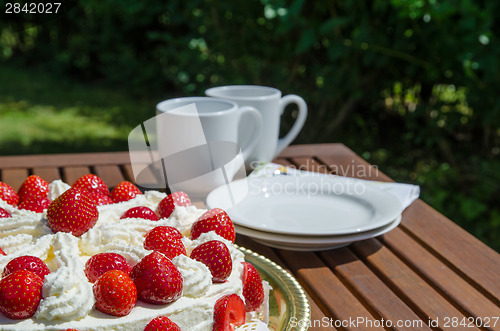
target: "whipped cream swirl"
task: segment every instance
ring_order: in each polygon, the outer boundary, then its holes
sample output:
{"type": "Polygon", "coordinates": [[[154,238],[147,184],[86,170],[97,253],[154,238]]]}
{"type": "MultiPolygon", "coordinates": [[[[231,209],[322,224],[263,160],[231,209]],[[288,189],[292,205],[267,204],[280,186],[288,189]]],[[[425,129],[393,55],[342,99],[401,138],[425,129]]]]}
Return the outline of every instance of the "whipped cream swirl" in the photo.
{"type": "Polygon", "coordinates": [[[79,257],[78,239],[70,234],[59,232],[54,235],[53,243],[54,255],[54,262],[59,268],[45,277],[45,282],[42,289],[42,294],[43,298],[34,317],[36,318],[50,321],[53,320],[77,320],[88,315],[92,308],[94,303],[94,299],[92,291],[92,284],[88,282],[84,273],[84,266],[79,257]]]}

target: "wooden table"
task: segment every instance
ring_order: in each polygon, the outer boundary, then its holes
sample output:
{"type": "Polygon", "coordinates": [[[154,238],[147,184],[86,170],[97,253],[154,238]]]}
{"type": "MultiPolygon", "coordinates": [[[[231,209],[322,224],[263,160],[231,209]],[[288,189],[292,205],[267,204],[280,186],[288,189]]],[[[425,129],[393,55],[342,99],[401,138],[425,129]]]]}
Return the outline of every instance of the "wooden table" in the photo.
{"type": "MultiPolygon", "coordinates": [[[[500,330],[500,255],[469,234],[421,200],[417,200],[403,212],[402,222],[397,228],[379,237],[355,243],[345,248],[318,252],[295,252],[270,248],[259,244],[240,234],[237,243],[269,258],[291,272],[302,285],[309,296],[312,310],[311,330],[372,330],[395,329],[423,330],[432,329],[464,330],[483,329],[500,330]]],[[[89,172],[97,174],[111,187],[125,179],[133,181],[133,177],[128,152],[23,156],[0,156],[0,179],[16,189],[29,174],[36,174],[49,181],[60,178],[69,183],[89,172]]],[[[376,168],[371,166],[342,144],[322,144],[318,145],[296,145],[288,148],[274,161],[307,170],[386,181],[391,180],[376,168]]]]}

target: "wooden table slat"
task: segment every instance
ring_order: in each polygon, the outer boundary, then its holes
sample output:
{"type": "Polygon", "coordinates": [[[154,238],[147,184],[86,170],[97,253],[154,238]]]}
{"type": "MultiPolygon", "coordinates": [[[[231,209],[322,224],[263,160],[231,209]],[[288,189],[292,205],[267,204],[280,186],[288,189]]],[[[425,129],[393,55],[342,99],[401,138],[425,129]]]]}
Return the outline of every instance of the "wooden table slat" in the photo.
{"type": "MultiPolygon", "coordinates": [[[[314,253],[302,252],[298,252],[279,250],[279,255],[318,305],[325,313],[342,322],[352,320],[352,318],[363,318],[370,327],[362,328],[365,330],[384,330],[376,325],[378,319],[371,314],[367,309],[358,299],[314,253]]],[[[347,325],[346,330],[356,330],[351,325],[347,325]]]]}
{"type": "Polygon", "coordinates": [[[91,170],[89,166],[68,166],[63,168],[62,169],[62,176],[63,176],[62,180],[71,185],[78,179],[82,176],[87,175],[85,174],[91,173],[91,170]]]}
{"type": "MultiPolygon", "coordinates": [[[[236,241],[237,244],[241,246],[249,249],[268,258],[286,270],[291,272],[286,265],[276,253],[274,249],[268,247],[256,242],[245,236],[238,234],[236,241]]],[[[314,300],[312,300],[311,296],[306,292],[307,295],[310,302],[311,314],[311,320],[312,322],[316,321],[316,324],[322,323],[319,327],[316,325],[312,325],[308,330],[311,331],[322,330],[320,331],[337,330],[331,324],[329,320],[328,316],[323,313],[314,300]],[[328,320],[329,323],[325,326],[324,320],[328,320]]]]}
{"type": "Polygon", "coordinates": [[[429,206],[421,200],[417,200],[410,206],[406,209],[405,214],[404,228],[409,230],[411,234],[420,240],[425,246],[460,273],[467,278],[484,294],[491,298],[498,306],[500,303],[500,283],[499,279],[500,271],[500,264],[498,261],[498,254],[444,216],[436,212],[429,206]],[[425,222],[421,221],[425,218],[425,222]]]}
{"type": "Polygon", "coordinates": [[[14,168],[12,169],[5,169],[1,171],[1,181],[11,186],[14,190],[18,191],[20,187],[24,181],[29,175],[29,173],[28,169],[22,168],[14,168]]]}
{"type": "Polygon", "coordinates": [[[33,174],[39,176],[43,179],[50,183],[51,182],[53,181],[61,178],[61,175],[58,168],[56,167],[35,167],[37,168],[33,168],[33,174]]]}
{"type": "Polygon", "coordinates": [[[111,189],[117,185],[121,182],[125,180],[125,178],[119,166],[115,165],[98,165],[94,168],[96,175],[100,177],[105,182],[107,186],[111,189]]]}
{"type": "Polygon", "coordinates": [[[18,168],[22,167],[26,168],[41,167],[65,167],[70,166],[93,165],[120,164],[130,164],[129,152],[99,152],[97,153],[89,153],[47,154],[40,154],[35,156],[31,155],[9,156],[1,156],[0,163],[0,169],[18,168]]]}
{"type": "MultiPolygon", "coordinates": [[[[426,319],[438,320],[442,320],[446,317],[462,320],[465,316],[459,311],[438,292],[399,259],[376,239],[370,239],[352,245],[353,250],[373,269],[376,270],[377,277],[390,287],[397,295],[405,301],[407,305],[422,312],[426,319]]],[[[478,328],[470,328],[473,330],[478,328]]]]}
{"type": "Polygon", "coordinates": [[[500,308],[490,301],[481,293],[436,257],[422,247],[412,238],[401,229],[397,228],[392,231],[378,238],[384,243],[384,245],[402,259],[414,270],[441,292],[462,311],[469,316],[479,317],[492,316],[500,316],[500,308]]]}
{"type": "MultiPolygon", "coordinates": [[[[367,303],[372,311],[385,320],[390,320],[395,325],[400,321],[415,321],[422,320],[420,330],[431,329],[426,326],[427,316],[419,315],[415,312],[409,307],[407,302],[405,302],[395,293],[374,273],[347,248],[341,248],[335,250],[323,252],[319,254],[326,263],[355,293],[367,303]]],[[[401,330],[410,328],[400,327],[401,330]]]]}

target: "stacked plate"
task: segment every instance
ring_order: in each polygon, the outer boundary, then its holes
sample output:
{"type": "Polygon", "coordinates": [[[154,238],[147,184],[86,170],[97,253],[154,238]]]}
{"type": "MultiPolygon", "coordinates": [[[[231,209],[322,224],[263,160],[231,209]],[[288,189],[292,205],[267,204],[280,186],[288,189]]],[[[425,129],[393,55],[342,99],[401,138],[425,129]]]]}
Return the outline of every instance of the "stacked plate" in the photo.
{"type": "Polygon", "coordinates": [[[403,206],[397,197],[368,181],[353,180],[345,177],[320,175],[298,176],[279,175],[270,177],[251,177],[232,182],[213,191],[207,196],[207,207],[212,208],[218,207],[227,211],[235,226],[236,232],[246,235],[263,244],[278,248],[301,251],[324,250],[346,246],[353,242],[367,239],[381,235],[395,228],[400,223],[403,206]]]}

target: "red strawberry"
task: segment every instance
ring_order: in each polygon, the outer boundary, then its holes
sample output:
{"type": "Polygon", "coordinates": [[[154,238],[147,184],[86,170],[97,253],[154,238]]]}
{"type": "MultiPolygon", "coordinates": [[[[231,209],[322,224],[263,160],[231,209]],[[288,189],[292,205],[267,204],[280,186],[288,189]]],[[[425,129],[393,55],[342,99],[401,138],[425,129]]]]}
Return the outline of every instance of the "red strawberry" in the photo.
{"type": "Polygon", "coordinates": [[[219,235],[224,238],[234,243],[236,237],[233,223],[225,211],[219,208],[215,208],[209,210],[199,217],[196,221],[191,228],[191,239],[196,239],[203,233],[214,231],[219,235]]]}
{"type": "Polygon", "coordinates": [[[261,277],[259,273],[251,263],[247,262],[243,262],[244,269],[242,278],[243,286],[243,295],[245,299],[245,305],[246,311],[253,311],[259,307],[260,307],[264,300],[264,291],[261,277]]]}
{"type": "Polygon", "coordinates": [[[6,218],[11,217],[11,214],[9,212],[2,208],[0,208],[0,218],[6,218]]]}
{"type": "Polygon", "coordinates": [[[4,201],[13,206],[17,205],[19,201],[19,197],[17,193],[12,187],[5,183],[1,182],[0,183],[0,199],[4,200],[4,201]]]}
{"type": "Polygon", "coordinates": [[[164,316],[158,316],[149,322],[145,328],[144,331],[181,331],[181,330],[178,325],[171,321],[168,317],[164,316]]]}
{"type": "Polygon", "coordinates": [[[63,193],[50,204],[47,210],[47,217],[48,225],[54,233],[59,231],[71,233],[76,236],[80,236],[94,226],[98,218],[98,211],[94,201],[90,194],[86,190],[78,188],[71,188],[63,193]]]}
{"type": "Polygon", "coordinates": [[[230,276],[232,269],[232,260],[228,247],[222,242],[217,240],[213,240],[204,243],[196,247],[191,253],[191,258],[205,264],[209,269],[212,275],[212,281],[215,283],[220,283],[225,281],[230,276]]]}
{"type": "Polygon", "coordinates": [[[240,297],[236,294],[231,294],[222,297],[217,300],[214,307],[214,314],[213,318],[214,320],[213,327],[212,331],[233,331],[235,326],[239,326],[245,323],[245,305],[240,297]]]}
{"type": "Polygon", "coordinates": [[[51,202],[47,197],[43,198],[38,198],[26,196],[23,200],[22,199],[17,208],[22,209],[29,210],[34,212],[39,213],[43,212],[44,209],[47,209],[51,202]]]}
{"type": "Polygon", "coordinates": [[[109,315],[118,316],[125,316],[129,314],[134,307],[137,300],[137,290],[135,284],[127,274],[120,270],[110,270],[97,279],[93,286],[93,291],[96,301],[95,305],[96,309],[109,315]]]}
{"type": "Polygon", "coordinates": [[[122,181],[112,190],[110,195],[113,201],[116,202],[128,201],[134,198],[138,195],[142,194],[142,192],[132,183],[128,181],[122,181]]]}
{"type": "Polygon", "coordinates": [[[7,254],[2,250],[4,249],[0,248],[0,255],[6,256],[7,254]]]}
{"type": "Polygon", "coordinates": [[[144,244],[144,249],[158,251],[162,253],[171,259],[178,255],[182,254],[186,255],[186,250],[184,245],[181,239],[182,237],[181,233],[176,228],[168,226],[159,226],[154,228],[146,234],[144,244]]]}
{"type": "Polygon", "coordinates": [[[21,319],[28,318],[34,315],[42,297],[42,290],[43,282],[41,278],[31,271],[23,270],[19,270],[1,279],[0,282],[0,311],[7,317],[13,319],[21,319]]]}
{"type": "Polygon", "coordinates": [[[131,208],[124,213],[121,217],[121,219],[128,218],[140,218],[149,220],[154,221],[159,221],[158,217],[153,210],[152,211],[149,207],[141,206],[137,206],[139,207],[135,207],[131,208]]]}
{"type": "Polygon", "coordinates": [[[86,174],[78,179],[73,183],[72,187],[82,188],[87,190],[93,195],[97,197],[105,196],[109,196],[109,189],[102,179],[96,175],[92,174],[86,174]]]}
{"type": "Polygon", "coordinates": [[[155,251],[142,259],[139,263],[134,266],[130,275],[137,288],[139,299],[145,302],[155,304],[168,304],[178,299],[182,295],[183,281],[182,276],[175,265],[165,256],[161,253],[155,251]]]}
{"type": "Polygon", "coordinates": [[[93,256],[86,262],[84,271],[86,275],[90,282],[94,282],[102,275],[108,271],[113,270],[118,270],[122,271],[127,275],[129,275],[132,269],[132,267],[128,261],[121,255],[116,253],[100,253],[93,256]]]}
{"type": "Polygon", "coordinates": [[[94,199],[97,206],[113,204],[114,202],[109,195],[104,195],[102,196],[94,196],[94,199]]]}
{"type": "Polygon", "coordinates": [[[40,177],[36,175],[31,175],[25,179],[20,188],[18,192],[18,195],[21,202],[26,199],[35,200],[40,199],[47,198],[49,191],[49,183],[40,177]]]}
{"type": "Polygon", "coordinates": [[[156,212],[159,218],[167,218],[171,215],[174,210],[176,206],[190,206],[191,202],[189,196],[184,192],[180,191],[178,192],[174,192],[170,194],[161,201],[158,206],[156,212]]]}
{"type": "Polygon", "coordinates": [[[32,272],[39,276],[43,280],[46,275],[50,273],[50,271],[44,261],[37,257],[33,256],[22,256],[15,258],[8,263],[4,268],[3,273],[3,277],[4,277],[19,270],[27,270],[32,272]]]}

